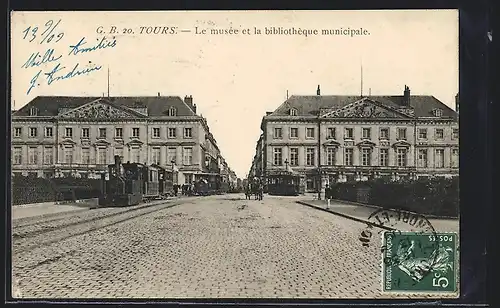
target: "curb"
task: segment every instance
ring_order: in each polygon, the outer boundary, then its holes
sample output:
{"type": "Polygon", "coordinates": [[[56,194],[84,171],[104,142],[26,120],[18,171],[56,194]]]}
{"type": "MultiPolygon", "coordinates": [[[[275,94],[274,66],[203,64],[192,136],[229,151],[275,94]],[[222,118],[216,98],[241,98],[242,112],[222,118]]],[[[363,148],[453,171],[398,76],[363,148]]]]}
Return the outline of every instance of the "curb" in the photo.
{"type": "Polygon", "coordinates": [[[396,229],[389,227],[379,225],[374,223],[367,220],[360,219],[352,216],[347,215],[327,209],[319,207],[320,206],[313,205],[303,201],[296,201],[296,203],[303,205],[332,214],[348,219],[376,227],[389,231],[396,231],[396,229]]]}
{"type": "MultiPolygon", "coordinates": [[[[337,199],[331,199],[331,200],[336,202],[354,205],[367,207],[377,209],[383,209],[391,211],[399,211],[396,209],[390,208],[386,208],[381,206],[373,205],[352,201],[337,199]]],[[[423,216],[429,219],[434,219],[453,220],[459,220],[459,217],[445,216],[441,216],[429,214],[428,215],[406,210],[403,211],[416,215],[418,215],[423,216]]]]}

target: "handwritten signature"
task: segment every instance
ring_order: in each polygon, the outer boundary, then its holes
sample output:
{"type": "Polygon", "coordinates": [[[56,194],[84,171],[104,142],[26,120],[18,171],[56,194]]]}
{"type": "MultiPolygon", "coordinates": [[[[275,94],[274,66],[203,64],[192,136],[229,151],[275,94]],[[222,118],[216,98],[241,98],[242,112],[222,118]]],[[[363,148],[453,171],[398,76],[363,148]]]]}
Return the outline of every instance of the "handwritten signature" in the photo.
{"type": "MultiPolygon", "coordinates": [[[[33,76],[29,83],[28,94],[35,88],[39,86],[41,82],[45,81],[47,85],[51,85],[52,83],[72,78],[78,76],[87,75],[97,71],[101,70],[102,66],[89,61],[87,66],[82,66],[80,63],[76,63],[70,70],[61,64],[62,54],[56,54],[56,51],[52,48],[48,48],[43,55],[39,52],[35,52],[30,55],[25,63],[20,67],[26,69],[43,66],[43,64],[56,63],[51,70],[47,72],[41,69],[33,76]]],[[[116,39],[108,40],[104,37],[97,40],[98,44],[91,46],[83,37],[77,44],[71,45],[70,44],[68,56],[77,56],[83,53],[89,53],[98,50],[108,48],[114,48],[117,44],[116,39]]]]}

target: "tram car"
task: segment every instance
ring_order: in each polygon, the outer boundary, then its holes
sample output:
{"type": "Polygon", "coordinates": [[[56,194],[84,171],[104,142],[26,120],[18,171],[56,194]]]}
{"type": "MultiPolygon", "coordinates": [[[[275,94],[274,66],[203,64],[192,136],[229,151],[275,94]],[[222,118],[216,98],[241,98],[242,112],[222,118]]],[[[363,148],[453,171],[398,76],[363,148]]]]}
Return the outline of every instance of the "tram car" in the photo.
{"type": "Polygon", "coordinates": [[[149,166],[139,163],[122,163],[119,155],[115,157],[115,163],[108,166],[108,179],[106,179],[106,175],[102,174],[102,194],[99,200],[99,205],[112,206],[125,206],[136,205],[148,199],[157,199],[161,197],[159,175],[162,169],[157,166],[149,166]]]}
{"type": "Polygon", "coordinates": [[[269,195],[292,196],[298,196],[300,193],[300,175],[290,174],[276,174],[272,175],[269,175],[268,178],[267,191],[269,195]]]}
{"type": "Polygon", "coordinates": [[[156,168],[158,169],[158,173],[159,193],[160,197],[166,197],[173,196],[174,194],[173,176],[173,172],[161,166],[154,164],[150,167],[156,168]]]}

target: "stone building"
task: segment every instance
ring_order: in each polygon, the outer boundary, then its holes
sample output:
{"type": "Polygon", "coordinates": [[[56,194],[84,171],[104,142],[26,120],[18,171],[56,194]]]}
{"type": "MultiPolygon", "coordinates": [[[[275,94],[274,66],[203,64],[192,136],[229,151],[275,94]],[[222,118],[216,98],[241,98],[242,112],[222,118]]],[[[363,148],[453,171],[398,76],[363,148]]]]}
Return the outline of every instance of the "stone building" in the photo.
{"type": "Polygon", "coordinates": [[[202,178],[215,182],[220,181],[219,162],[221,158],[217,143],[210,131],[206,119],[196,113],[196,107],[191,96],[186,96],[184,100],[175,96],[162,96],[158,92],[158,96],[142,97],[73,97],[39,96],[12,114],[12,173],[42,177],[63,177],[67,176],[97,178],[105,171],[115,155],[121,156],[124,162],[136,162],[148,164],[156,163],[174,171],[174,181],[178,184],[190,183],[195,180],[202,178]]]}
{"type": "Polygon", "coordinates": [[[302,175],[302,184],[306,191],[315,191],[332,182],[352,180],[366,180],[370,178],[385,177],[396,179],[408,177],[413,178],[428,176],[458,176],[459,160],[459,141],[458,114],[433,96],[410,95],[410,89],[406,85],[402,96],[353,96],[321,95],[319,85],[316,95],[301,95],[291,96],[274,111],[268,113],[262,118],[261,126],[263,138],[259,139],[263,146],[257,147],[250,173],[254,176],[260,169],[264,176],[290,169],[302,175]]]}

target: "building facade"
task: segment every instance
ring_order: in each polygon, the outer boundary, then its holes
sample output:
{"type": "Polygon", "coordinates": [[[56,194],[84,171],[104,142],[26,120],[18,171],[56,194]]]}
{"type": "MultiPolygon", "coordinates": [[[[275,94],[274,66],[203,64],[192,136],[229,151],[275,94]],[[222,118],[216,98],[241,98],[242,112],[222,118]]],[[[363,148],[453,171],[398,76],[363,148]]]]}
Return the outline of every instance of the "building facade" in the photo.
{"type": "Polygon", "coordinates": [[[433,96],[411,96],[409,88],[405,86],[403,96],[322,96],[318,85],[317,96],[292,96],[273,112],[269,112],[263,117],[261,128],[263,132],[262,147],[257,147],[250,174],[255,175],[260,168],[264,176],[290,169],[302,175],[302,183],[306,191],[316,191],[330,183],[351,180],[367,180],[371,178],[386,177],[396,180],[402,178],[415,178],[427,176],[458,176],[459,160],[459,139],[458,114],[433,96]]]}
{"type": "Polygon", "coordinates": [[[220,152],[215,139],[210,132],[206,119],[196,114],[196,107],[191,96],[186,96],[184,100],[174,96],[162,96],[158,95],[149,97],[37,97],[22,108],[12,114],[12,175],[31,175],[41,177],[77,177],[99,178],[101,173],[106,172],[108,164],[113,163],[115,154],[121,156],[123,162],[135,162],[149,164],[155,163],[169,169],[174,170],[174,181],[178,184],[190,183],[201,178],[206,178],[213,182],[220,178],[218,163],[220,152]]]}

